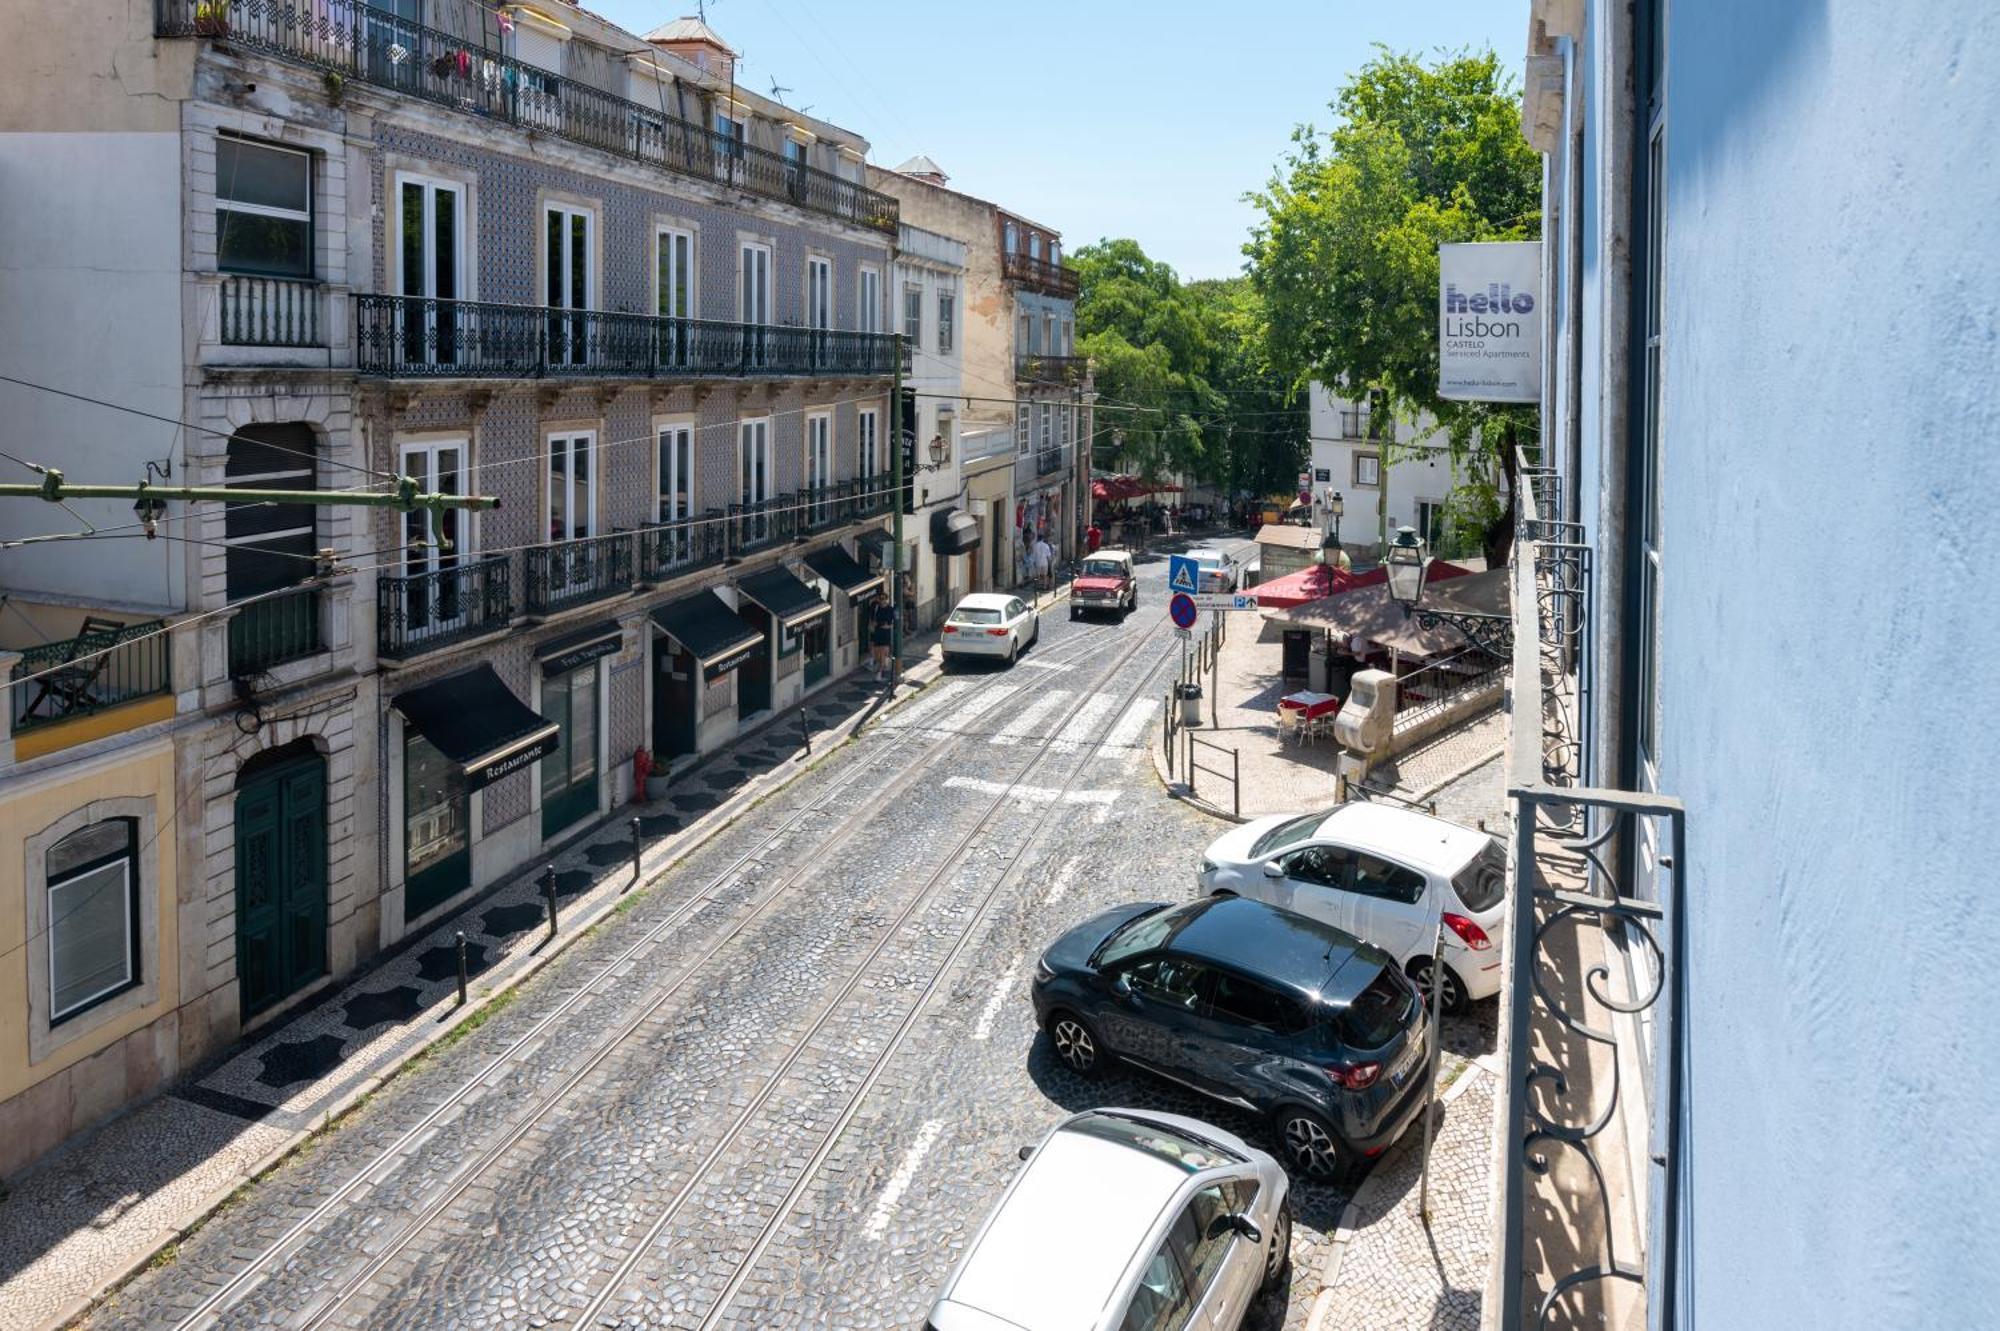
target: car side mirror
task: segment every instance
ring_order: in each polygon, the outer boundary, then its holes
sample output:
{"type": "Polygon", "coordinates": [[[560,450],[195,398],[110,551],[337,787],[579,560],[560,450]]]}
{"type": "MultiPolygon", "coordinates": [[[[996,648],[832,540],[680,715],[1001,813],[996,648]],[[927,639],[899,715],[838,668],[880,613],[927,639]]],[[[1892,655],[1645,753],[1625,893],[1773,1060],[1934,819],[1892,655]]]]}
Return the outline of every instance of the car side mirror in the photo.
{"type": "Polygon", "coordinates": [[[1035,1146],[1032,1144],[1024,1144],[1017,1150],[1017,1158],[1024,1162],[1030,1159],[1035,1154],[1035,1146]]]}
{"type": "Polygon", "coordinates": [[[1210,1223],[1206,1237],[1213,1239],[1232,1232],[1253,1244],[1261,1243],[1261,1230],[1243,1213],[1218,1216],[1210,1223]]]}
{"type": "Polygon", "coordinates": [[[1269,878],[1281,878],[1285,876],[1285,871],[1281,861],[1274,859],[1263,862],[1263,874],[1269,878]]]}
{"type": "Polygon", "coordinates": [[[1133,985],[1128,975],[1120,973],[1113,981],[1113,990],[1121,1000],[1131,1000],[1134,995],[1133,985]]]}

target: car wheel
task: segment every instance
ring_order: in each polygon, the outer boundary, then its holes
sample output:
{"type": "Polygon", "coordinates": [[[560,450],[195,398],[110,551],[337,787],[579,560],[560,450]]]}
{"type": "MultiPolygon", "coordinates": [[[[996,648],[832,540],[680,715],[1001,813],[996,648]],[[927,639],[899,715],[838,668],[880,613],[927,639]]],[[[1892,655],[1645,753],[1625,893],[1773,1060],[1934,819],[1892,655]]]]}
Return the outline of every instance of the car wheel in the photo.
{"type": "Polygon", "coordinates": [[[1029,643],[1030,647],[1039,643],[1039,614],[1034,619],[1029,643]]]}
{"type": "Polygon", "coordinates": [[[1013,666],[1018,658],[1020,647],[1018,639],[1010,639],[1009,650],[1005,658],[1004,664],[1009,667],[1013,666]]]}
{"type": "Polygon", "coordinates": [[[1272,1242],[1266,1256],[1261,1290],[1267,1292],[1279,1288],[1283,1283],[1291,1265],[1292,1218],[1289,1197],[1281,1203],[1273,1228],[1272,1242]]]}
{"type": "Polygon", "coordinates": [[[1047,1027],[1057,1058],[1072,1072],[1085,1077],[1095,1076],[1101,1068],[1104,1060],[1103,1048],[1093,1028],[1080,1017],[1066,1011],[1057,1011],[1050,1017],[1047,1027]]]}
{"type": "Polygon", "coordinates": [[[1316,1112],[1298,1106],[1285,1106],[1275,1116],[1279,1142],[1284,1160],[1294,1173],[1317,1182],[1337,1183],[1345,1179],[1352,1170],[1352,1153],[1333,1131],[1325,1119],[1316,1112]]]}
{"type": "MultiPolygon", "coordinates": [[[[1464,984],[1449,965],[1443,966],[1442,996],[1444,1014],[1461,1015],[1469,1006],[1470,1001],[1464,984]]],[[[1431,1001],[1431,978],[1432,962],[1430,957],[1421,957],[1410,962],[1409,975],[1427,1004],[1431,1001]]]]}

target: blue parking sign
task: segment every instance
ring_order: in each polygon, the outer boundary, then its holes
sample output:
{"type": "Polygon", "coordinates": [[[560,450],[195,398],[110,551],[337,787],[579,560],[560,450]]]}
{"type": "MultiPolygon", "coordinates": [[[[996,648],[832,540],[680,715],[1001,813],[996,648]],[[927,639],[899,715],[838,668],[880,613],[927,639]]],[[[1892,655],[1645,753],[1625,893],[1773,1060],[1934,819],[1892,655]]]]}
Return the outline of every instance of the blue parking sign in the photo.
{"type": "Polygon", "coordinates": [[[1197,594],[1200,590],[1200,567],[1196,559],[1183,555],[1169,555],[1169,593],[1197,594]]]}

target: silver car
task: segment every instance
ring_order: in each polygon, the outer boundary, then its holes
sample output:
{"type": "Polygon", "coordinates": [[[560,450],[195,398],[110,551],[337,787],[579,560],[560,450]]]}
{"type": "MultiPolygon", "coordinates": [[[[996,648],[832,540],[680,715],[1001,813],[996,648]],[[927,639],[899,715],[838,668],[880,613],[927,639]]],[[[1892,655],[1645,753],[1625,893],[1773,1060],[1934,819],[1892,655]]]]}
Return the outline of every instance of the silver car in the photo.
{"type": "Polygon", "coordinates": [[[1059,1124],[1037,1147],[1022,1148],[1026,1162],[948,1280],[927,1320],[928,1331],[1235,1331],[1259,1290],[1282,1281],[1288,1263],[1291,1231],[1287,1176],[1276,1160],[1225,1131],[1183,1116],[1109,1107],[1078,1114],[1059,1124]]]}

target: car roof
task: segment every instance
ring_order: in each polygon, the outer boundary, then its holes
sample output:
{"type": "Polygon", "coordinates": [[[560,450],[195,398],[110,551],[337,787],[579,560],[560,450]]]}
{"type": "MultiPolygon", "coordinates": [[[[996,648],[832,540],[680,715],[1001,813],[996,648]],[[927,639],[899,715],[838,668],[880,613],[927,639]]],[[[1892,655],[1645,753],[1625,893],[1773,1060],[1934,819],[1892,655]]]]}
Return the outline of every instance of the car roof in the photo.
{"type": "Polygon", "coordinates": [[[1187,557],[1195,559],[1199,561],[1211,559],[1217,561],[1222,561],[1224,557],[1221,549],[1210,547],[1197,547],[1189,549],[1186,553],[1187,557]]]}
{"type": "Polygon", "coordinates": [[[1444,877],[1453,875],[1492,841],[1489,834],[1413,810],[1365,801],[1353,801],[1337,807],[1319,827],[1314,835],[1360,850],[1375,853],[1444,877]]]}
{"type": "Polygon", "coordinates": [[[1002,609],[1017,598],[1011,594],[999,593],[974,593],[962,597],[955,608],[1002,609]]]}
{"type": "Polygon", "coordinates": [[[1058,1130],[1042,1145],[991,1218],[944,1297],[1032,1331],[1092,1324],[1118,1289],[1126,1270],[1161,1216],[1191,1175],[1162,1157],[1084,1132],[1058,1130]]]}
{"type": "Polygon", "coordinates": [[[1084,556],[1085,561],[1096,559],[1113,559],[1129,563],[1132,559],[1131,553],[1123,549],[1100,549],[1084,556]]]}
{"type": "Polygon", "coordinates": [[[1357,937],[1328,923],[1247,898],[1219,897],[1207,899],[1204,909],[1189,914],[1165,945],[1171,952],[1225,965],[1288,988],[1301,995],[1337,1003],[1350,999],[1389,958],[1357,937]],[[1361,963],[1344,976],[1350,961],[1361,963]]]}

